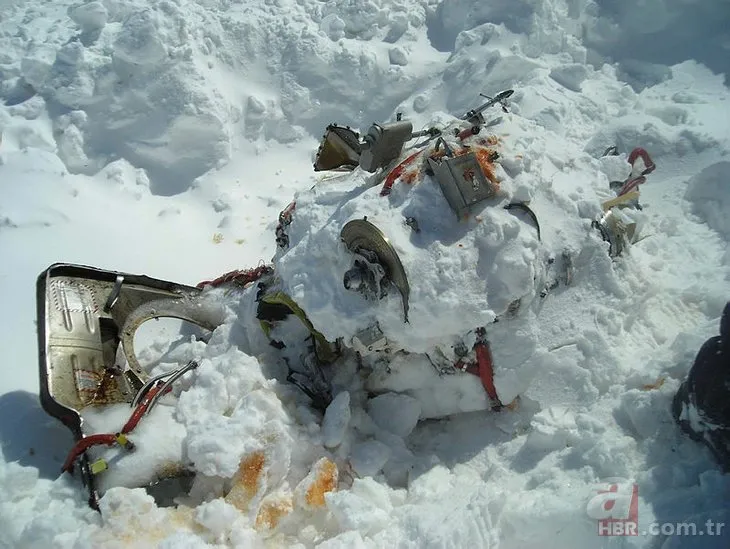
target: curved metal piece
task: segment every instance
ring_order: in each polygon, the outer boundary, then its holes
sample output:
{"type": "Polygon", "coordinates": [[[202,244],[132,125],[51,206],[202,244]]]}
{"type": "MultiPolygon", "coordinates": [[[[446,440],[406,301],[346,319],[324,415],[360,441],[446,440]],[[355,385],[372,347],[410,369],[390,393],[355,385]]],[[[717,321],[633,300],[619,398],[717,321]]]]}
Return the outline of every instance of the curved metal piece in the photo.
{"type": "Polygon", "coordinates": [[[341,230],[340,237],[350,252],[355,253],[360,247],[376,254],[381,264],[387,270],[386,274],[399,290],[402,298],[405,322],[408,322],[409,300],[410,287],[404,267],[396,251],[379,228],[365,218],[349,221],[341,230]]]}
{"type": "Polygon", "coordinates": [[[156,318],[175,318],[187,321],[212,331],[224,322],[224,313],[222,309],[207,307],[202,300],[188,296],[182,299],[164,299],[148,302],[133,310],[126,318],[121,330],[121,343],[130,368],[135,373],[142,379],[145,375],[136,357],[134,346],[134,336],[137,330],[144,322],[156,318]]]}
{"type": "Polygon", "coordinates": [[[541,241],[541,230],[539,222],[537,217],[535,213],[526,203],[522,202],[517,202],[506,205],[504,208],[509,211],[509,210],[518,209],[526,213],[531,219],[536,227],[538,239],[541,241]]]}
{"type": "Polygon", "coordinates": [[[167,391],[175,381],[176,381],[182,376],[189,371],[197,368],[199,364],[196,360],[191,360],[184,366],[174,371],[167,373],[170,377],[162,386],[158,392],[151,398],[145,414],[149,414],[154,406],[155,407],[159,400],[167,391]]]}
{"type": "Polygon", "coordinates": [[[137,393],[131,403],[131,408],[136,408],[144,396],[154,385],[158,381],[171,375],[176,371],[172,370],[174,371],[165,372],[149,379],[147,381],[137,393]]]}

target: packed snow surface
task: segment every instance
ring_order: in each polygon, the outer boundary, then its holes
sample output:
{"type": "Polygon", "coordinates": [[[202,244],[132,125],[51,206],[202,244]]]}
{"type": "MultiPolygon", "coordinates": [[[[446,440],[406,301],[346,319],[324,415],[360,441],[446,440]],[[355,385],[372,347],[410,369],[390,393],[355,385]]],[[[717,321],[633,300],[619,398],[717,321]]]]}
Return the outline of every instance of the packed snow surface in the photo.
{"type": "MultiPolygon", "coordinates": [[[[729,483],[705,448],[683,436],[670,417],[670,402],[704,339],[717,333],[719,313],[730,296],[730,162],[730,93],[725,85],[730,67],[730,12],[724,2],[510,1],[373,0],[368,2],[299,0],[0,2],[0,231],[3,374],[0,393],[0,547],[416,547],[563,548],[568,547],[727,548],[730,525],[718,535],[680,536],[650,532],[652,524],[730,522],[729,483]],[[366,380],[350,361],[333,376],[334,400],[324,414],[314,411],[302,391],[284,381],[286,366],[260,334],[246,292],[226,293],[227,319],[206,342],[154,327],[139,358],[153,375],[196,359],[200,361],[133,433],[140,452],[117,457],[101,478],[101,514],[89,509],[79,479],[58,474],[72,436],[38,406],[34,280],[54,261],[76,262],[194,284],[228,270],[271,261],[278,213],[296,196],[298,209],[290,229],[292,247],[275,258],[284,285],[326,337],[349,337],[376,319],[387,335],[412,352],[366,380]],[[387,198],[359,171],[343,176],[312,174],[311,163],[321,132],[333,120],[364,130],[374,121],[391,121],[399,111],[418,128],[447,123],[479,103],[479,92],[492,94],[513,87],[509,114],[492,108],[486,133],[498,138],[500,198],[459,223],[428,176],[414,187],[398,181],[387,198]],[[366,215],[389,235],[411,277],[411,309],[407,326],[397,291],[375,305],[343,291],[341,274],[350,264],[337,236],[345,222],[366,215]],[[524,297],[531,305],[514,323],[501,320],[490,328],[498,392],[516,405],[499,413],[486,412],[486,393],[475,376],[439,376],[419,355],[438,342],[501,316],[514,300],[524,297]],[[610,194],[608,183],[628,176],[627,154],[635,145],[648,149],[658,167],[641,189],[640,239],[616,260],[589,224],[610,194]],[[600,537],[586,507],[605,480],[616,476],[639,486],[639,537],[600,537]],[[172,507],[160,508],[138,485],[180,466],[196,473],[192,489],[172,507]],[[573,281],[537,298],[544,262],[568,249],[574,259],[573,281]],[[528,200],[540,219],[542,241],[530,225],[495,205],[528,200]],[[416,216],[422,232],[414,235],[402,220],[416,216]],[[600,158],[609,145],[617,145],[622,155],[600,158]]],[[[120,406],[85,421],[103,431],[118,428],[130,410],[120,406]]]]}

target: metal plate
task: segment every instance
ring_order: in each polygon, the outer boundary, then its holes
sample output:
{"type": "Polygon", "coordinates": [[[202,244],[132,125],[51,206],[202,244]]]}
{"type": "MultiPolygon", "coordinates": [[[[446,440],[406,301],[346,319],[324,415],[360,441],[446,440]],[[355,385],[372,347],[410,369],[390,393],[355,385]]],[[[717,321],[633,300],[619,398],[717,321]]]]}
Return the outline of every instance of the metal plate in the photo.
{"type": "Polygon", "coordinates": [[[345,244],[349,251],[353,252],[360,248],[370,250],[376,254],[382,266],[386,269],[387,275],[399,290],[402,298],[405,322],[408,322],[409,300],[410,289],[406,273],[398,254],[380,229],[366,219],[349,221],[343,228],[340,235],[341,239],[345,244]]]}
{"type": "Polygon", "coordinates": [[[448,202],[456,214],[461,218],[468,212],[469,207],[483,200],[493,197],[496,193],[494,186],[485,175],[474,153],[470,152],[456,157],[446,157],[438,162],[429,157],[429,164],[433,170],[437,180],[448,202]]]}

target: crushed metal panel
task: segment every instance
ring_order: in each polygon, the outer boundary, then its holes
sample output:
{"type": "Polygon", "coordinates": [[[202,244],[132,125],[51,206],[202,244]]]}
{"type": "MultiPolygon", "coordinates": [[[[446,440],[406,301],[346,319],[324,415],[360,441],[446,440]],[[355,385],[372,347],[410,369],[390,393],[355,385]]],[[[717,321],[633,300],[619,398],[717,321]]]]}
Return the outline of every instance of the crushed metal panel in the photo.
{"type": "Polygon", "coordinates": [[[200,308],[190,307],[191,301],[201,293],[199,289],[138,275],[120,273],[70,264],[55,264],[39,275],[37,283],[37,300],[40,389],[41,402],[46,412],[62,421],[78,436],[82,437],[79,411],[86,406],[131,401],[144,375],[134,354],[133,339],[135,330],[144,320],[164,316],[185,319],[211,330],[218,323],[200,308]],[[122,374],[115,362],[120,348],[124,353],[130,368],[122,374]]]}
{"type": "Polygon", "coordinates": [[[342,127],[334,124],[328,126],[318,149],[314,165],[314,171],[322,171],[337,170],[350,171],[357,167],[359,162],[361,151],[361,146],[359,142],[359,134],[348,127],[342,127]]]}
{"type": "Polygon", "coordinates": [[[494,197],[496,193],[496,188],[484,173],[478,161],[475,153],[471,152],[460,156],[443,158],[440,162],[429,157],[428,162],[450,206],[460,218],[466,214],[471,206],[486,199],[494,197]]]}
{"type": "MultiPolygon", "coordinates": [[[[53,264],[39,275],[36,286],[39,362],[39,394],[42,407],[47,413],[63,422],[72,432],[76,441],[85,437],[80,411],[87,406],[104,405],[119,402],[131,402],[145,377],[134,355],[133,343],[134,331],[146,319],[167,316],[187,320],[208,329],[213,329],[222,322],[223,316],[212,310],[196,306],[201,304],[199,289],[141,275],[121,273],[72,264],[53,264]],[[123,372],[117,361],[117,353],[124,354],[129,367],[123,372]]],[[[98,510],[98,497],[88,455],[84,453],[80,462],[82,478],[89,491],[89,505],[98,510]]]]}

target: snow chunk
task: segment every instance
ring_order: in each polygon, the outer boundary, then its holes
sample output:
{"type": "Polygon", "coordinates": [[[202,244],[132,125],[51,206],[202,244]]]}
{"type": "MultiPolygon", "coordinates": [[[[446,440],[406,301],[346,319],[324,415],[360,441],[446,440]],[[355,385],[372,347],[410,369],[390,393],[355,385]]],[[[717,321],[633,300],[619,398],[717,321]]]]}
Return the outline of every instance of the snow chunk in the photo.
{"type": "Polygon", "coordinates": [[[665,398],[660,391],[643,391],[634,389],[629,391],[622,395],[619,411],[626,415],[630,422],[632,427],[641,438],[648,438],[658,432],[662,424],[670,421],[669,412],[668,408],[665,404],[665,398]]]}
{"type": "Polygon", "coordinates": [[[693,212],[700,216],[710,227],[722,235],[726,240],[730,240],[730,218],[727,214],[730,210],[730,194],[727,190],[730,176],[730,162],[722,161],[711,165],[690,180],[684,197],[691,202],[693,212]]]}
{"type": "Polygon", "coordinates": [[[334,448],[341,444],[346,432],[351,418],[350,403],[350,394],[346,390],[337,395],[327,409],[324,416],[322,424],[322,429],[323,445],[328,448],[334,448]]]}
{"type": "Polygon", "coordinates": [[[69,15],[74,22],[78,25],[83,33],[88,33],[100,30],[105,26],[108,18],[108,12],[102,3],[98,1],[93,1],[70,10],[69,15]]]}
{"type": "Polygon", "coordinates": [[[331,40],[335,41],[339,40],[345,36],[345,30],[346,24],[337,14],[332,13],[323,18],[320,24],[320,28],[331,40]]]}
{"type": "Polygon", "coordinates": [[[365,549],[370,546],[365,544],[361,534],[356,531],[348,531],[324,541],[317,545],[317,549],[340,549],[344,547],[351,549],[365,549]]]}
{"type": "Polygon", "coordinates": [[[214,536],[219,537],[229,532],[233,523],[240,517],[239,511],[232,505],[220,498],[202,504],[195,509],[195,519],[197,523],[203,526],[211,532],[214,536]]]}
{"type": "Polygon", "coordinates": [[[405,52],[402,48],[398,47],[394,47],[389,50],[389,59],[391,64],[394,65],[404,66],[408,64],[407,56],[405,52]]]}
{"type": "Polygon", "coordinates": [[[125,20],[119,36],[114,44],[113,57],[114,66],[121,78],[127,78],[157,69],[167,55],[167,51],[157,27],[156,21],[151,10],[142,10],[131,15],[125,20]]]}
{"type": "Polygon", "coordinates": [[[559,450],[567,446],[572,432],[576,431],[575,419],[573,414],[566,408],[558,406],[553,406],[542,411],[535,415],[532,420],[532,430],[528,436],[526,444],[531,447],[540,450],[559,450]]]}
{"type": "Polygon", "coordinates": [[[376,440],[368,440],[353,447],[350,459],[350,463],[354,471],[361,477],[374,476],[381,470],[391,456],[391,449],[386,445],[376,440]]]}
{"type": "Polygon", "coordinates": [[[550,73],[550,77],[558,83],[571,90],[577,92],[581,92],[581,85],[588,75],[588,69],[585,64],[574,64],[566,65],[554,68],[550,73]]]}
{"type": "Polygon", "coordinates": [[[37,90],[41,88],[47,80],[56,57],[56,50],[48,45],[42,44],[35,48],[25,57],[21,60],[21,73],[25,81],[37,90]]]}
{"type": "Polygon", "coordinates": [[[407,437],[414,429],[421,415],[421,406],[418,400],[405,394],[391,393],[387,393],[378,396],[372,399],[368,403],[368,413],[377,425],[383,429],[388,431],[401,437],[407,437]]]}
{"type": "Polygon", "coordinates": [[[343,530],[356,530],[363,533],[372,534],[382,529],[387,525],[389,517],[388,513],[392,506],[383,508],[382,503],[389,505],[387,498],[376,498],[375,501],[368,496],[375,494],[370,491],[373,485],[380,486],[371,479],[355,479],[352,490],[327,494],[326,499],[327,508],[332,512],[335,518],[343,530]],[[366,483],[362,489],[359,483],[366,483]]]}
{"type": "Polygon", "coordinates": [[[336,490],[339,476],[339,472],[336,464],[326,457],[322,457],[313,465],[310,471],[307,475],[297,486],[295,490],[296,501],[299,507],[306,509],[313,509],[323,507],[326,502],[326,495],[336,490]]]}

